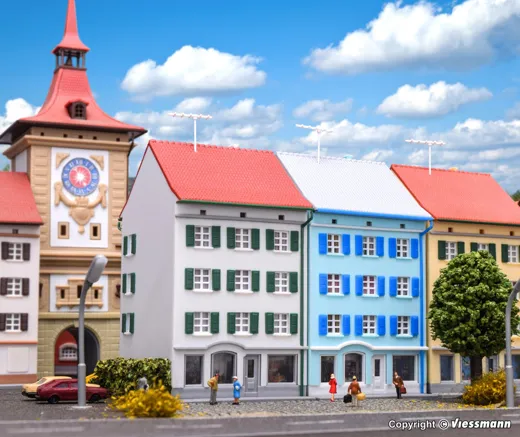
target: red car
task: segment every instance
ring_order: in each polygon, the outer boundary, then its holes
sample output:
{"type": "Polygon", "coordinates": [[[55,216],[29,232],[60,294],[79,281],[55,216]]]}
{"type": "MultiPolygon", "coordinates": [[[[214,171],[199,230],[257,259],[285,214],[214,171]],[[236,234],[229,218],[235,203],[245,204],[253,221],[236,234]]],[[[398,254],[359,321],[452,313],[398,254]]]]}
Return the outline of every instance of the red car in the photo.
{"type": "MultiPolygon", "coordinates": [[[[37,400],[45,400],[54,405],[60,401],[77,401],[78,397],[78,383],[77,379],[70,379],[66,380],[57,380],[51,381],[38,387],[36,397],[37,400]]],[[[106,399],[109,395],[107,389],[100,387],[96,387],[86,386],[86,398],[88,402],[97,402],[102,399],[106,399]]]]}

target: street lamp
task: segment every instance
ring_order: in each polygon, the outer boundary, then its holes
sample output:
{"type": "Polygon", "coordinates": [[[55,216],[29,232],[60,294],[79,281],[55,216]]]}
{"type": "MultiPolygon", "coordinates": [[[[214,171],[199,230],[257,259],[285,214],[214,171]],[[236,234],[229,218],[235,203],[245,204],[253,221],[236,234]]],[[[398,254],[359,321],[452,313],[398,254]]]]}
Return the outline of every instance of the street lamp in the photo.
{"type": "Polygon", "coordinates": [[[189,114],[173,112],[174,113],[169,113],[170,116],[184,118],[184,117],[188,118],[193,119],[194,123],[194,150],[196,153],[197,149],[197,137],[196,132],[197,120],[200,119],[212,119],[212,115],[194,114],[189,114]]]}
{"type": "Polygon", "coordinates": [[[79,313],[78,344],[79,353],[78,368],[78,407],[82,408],[86,408],[86,370],[84,344],[84,324],[85,302],[86,295],[91,286],[99,280],[107,263],[107,258],[102,255],[96,255],[93,259],[85,278],[80,297],[79,313]]]}
{"type": "Polygon", "coordinates": [[[429,157],[429,175],[431,175],[431,147],[434,146],[441,146],[445,145],[445,143],[441,141],[427,141],[410,139],[408,140],[404,140],[408,143],[410,143],[428,145],[429,157]]]}
{"type": "Polygon", "coordinates": [[[514,408],[514,383],[512,363],[511,338],[511,313],[513,302],[520,291],[520,280],[516,282],[515,286],[508,299],[506,310],[506,359],[505,363],[506,379],[506,408],[514,408]]]}
{"type": "Polygon", "coordinates": [[[300,124],[296,124],[296,127],[313,130],[317,133],[318,139],[318,155],[317,153],[318,164],[320,161],[320,153],[321,149],[320,144],[320,137],[322,133],[332,133],[333,131],[329,129],[321,128],[318,126],[313,127],[313,126],[304,125],[300,124]]]}

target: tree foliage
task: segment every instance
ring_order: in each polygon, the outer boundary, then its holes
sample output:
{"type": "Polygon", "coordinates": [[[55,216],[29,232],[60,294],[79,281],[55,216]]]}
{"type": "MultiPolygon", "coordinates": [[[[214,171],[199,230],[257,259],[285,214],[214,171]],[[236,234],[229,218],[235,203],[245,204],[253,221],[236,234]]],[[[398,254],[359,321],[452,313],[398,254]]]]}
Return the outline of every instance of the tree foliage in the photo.
{"type": "MultiPolygon", "coordinates": [[[[433,339],[440,339],[443,346],[454,352],[471,358],[471,367],[472,379],[480,376],[482,358],[496,355],[505,348],[505,312],[509,295],[512,291],[512,284],[499,268],[494,258],[486,251],[479,251],[460,255],[451,260],[446,268],[442,269],[439,278],[434,282],[433,297],[428,314],[433,339]],[[475,368],[480,361],[480,369],[475,368]]],[[[515,299],[511,315],[512,336],[517,334],[520,319],[515,299]]]]}
{"type": "Polygon", "coordinates": [[[10,171],[10,166],[11,165],[7,164],[3,167],[2,171],[10,171]]]}
{"type": "Polygon", "coordinates": [[[518,190],[513,194],[511,196],[514,201],[520,201],[520,190],[518,190]]]}

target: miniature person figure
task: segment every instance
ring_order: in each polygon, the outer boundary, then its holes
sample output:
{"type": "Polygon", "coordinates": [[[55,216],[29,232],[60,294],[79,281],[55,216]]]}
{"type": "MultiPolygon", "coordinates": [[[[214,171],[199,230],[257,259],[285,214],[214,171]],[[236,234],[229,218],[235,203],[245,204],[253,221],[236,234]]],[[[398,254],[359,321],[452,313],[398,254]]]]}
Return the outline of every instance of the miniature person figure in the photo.
{"type": "Polygon", "coordinates": [[[239,405],[240,394],[242,387],[238,380],[238,378],[239,377],[235,376],[233,378],[233,394],[234,400],[233,405],[239,405]]]}
{"type": "Polygon", "coordinates": [[[401,392],[403,386],[404,388],[404,383],[402,379],[398,374],[397,372],[394,372],[393,383],[396,389],[397,399],[401,399],[402,397],[401,392]]]}
{"type": "Polygon", "coordinates": [[[353,401],[353,406],[357,407],[358,406],[358,402],[357,395],[362,392],[356,376],[353,376],[352,381],[349,386],[348,389],[348,393],[352,395],[353,401]]]}
{"type": "Polygon", "coordinates": [[[210,405],[216,405],[217,403],[218,379],[219,381],[219,372],[217,371],[212,378],[209,379],[207,383],[210,388],[210,405]]]}
{"type": "Polygon", "coordinates": [[[335,395],[337,392],[337,381],[334,374],[331,374],[330,377],[329,383],[330,387],[329,392],[331,394],[331,398],[330,401],[333,402],[335,401],[335,395]]]}
{"type": "Polygon", "coordinates": [[[137,387],[138,390],[142,390],[147,391],[149,388],[148,382],[146,377],[143,377],[138,380],[137,387]]]}

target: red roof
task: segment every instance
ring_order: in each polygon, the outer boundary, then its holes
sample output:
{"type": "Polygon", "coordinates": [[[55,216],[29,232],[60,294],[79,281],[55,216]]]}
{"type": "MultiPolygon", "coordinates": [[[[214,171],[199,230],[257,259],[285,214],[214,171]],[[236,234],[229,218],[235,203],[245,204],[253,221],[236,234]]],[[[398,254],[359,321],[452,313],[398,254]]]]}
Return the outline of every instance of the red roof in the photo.
{"type": "Polygon", "coordinates": [[[39,225],[43,224],[42,220],[38,212],[36,204],[29,180],[26,173],[18,172],[0,172],[0,223],[36,224],[39,225]]]}
{"type": "Polygon", "coordinates": [[[55,54],[60,48],[67,49],[77,50],[79,51],[88,52],[89,48],[83,44],[79,37],[78,31],[76,11],[75,0],[69,0],[66,18],[64,35],[62,41],[57,45],[53,51],[55,54]]]}
{"type": "Polygon", "coordinates": [[[391,168],[396,174],[420,204],[424,208],[436,219],[501,224],[520,224],[520,208],[493,178],[490,174],[469,172],[454,170],[432,169],[431,177],[428,173],[428,168],[403,165],[392,165],[391,168]]]}
{"type": "Polygon", "coordinates": [[[173,193],[181,200],[249,205],[312,209],[312,204],[303,196],[274,153],[270,151],[206,145],[198,145],[195,153],[194,144],[151,140],[145,153],[151,150],[159,165],[173,193]]]}

